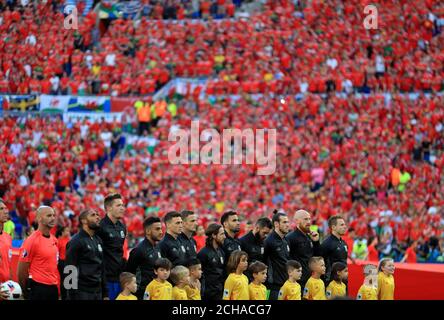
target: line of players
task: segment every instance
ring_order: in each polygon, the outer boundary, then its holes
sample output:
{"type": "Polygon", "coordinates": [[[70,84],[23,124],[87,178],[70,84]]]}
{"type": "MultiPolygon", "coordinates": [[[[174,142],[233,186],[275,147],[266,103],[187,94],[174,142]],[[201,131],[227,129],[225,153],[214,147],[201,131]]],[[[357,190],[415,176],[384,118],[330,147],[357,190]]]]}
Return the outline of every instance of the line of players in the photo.
{"type": "MultiPolygon", "coordinates": [[[[106,215],[102,220],[96,210],[86,209],[79,215],[80,231],[67,243],[65,260],[60,262],[56,238],[49,232],[55,225],[55,211],[50,207],[42,206],[37,211],[38,230],[26,239],[21,249],[18,267],[18,278],[26,299],[37,300],[55,300],[59,298],[59,282],[62,299],[80,300],[123,299],[131,296],[133,290],[137,299],[156,299],[164,286],[174,297],[201,298],[205,300],[236,299],[252,299],[257,296],[263,298],[264,294],[271,300],[288,298],[285,292],[289,292],[288,296],[297,296],[297,286],[304,288],[303,298],[314,299],[325,296],[324,283],[334,287],[326,292],[330,298],[338,295],[338,290],[345,296],[347,281],[346,277],[347,247],[342,238],[347,229],[344,219],[339,216],[330,217],[329,224],[332,233],[320,244],[318,233],[310,230],[311,218],[308,212],[300,210],[295,213],[297,228],[289,233],[289,220],[285,213],[275,211],[271,221],[265,217],[257,220],[254,229],[239,239],[235,236],[241,230],[237,212],[229,211],[224,213],[219,224],[213,223],[206,228],[206,244],[198,253],[193,235],[197,228],[197,216],[192,211],[168,212],[163,218],[166,228],[165,236],[162,230],[162,221],[156,217],[148,217],[144,222],[145,238],[130,253],[128,261],[123,258],[123,245],[127,233],[125,225],[120,221],[125,213],[125,206],[120,194],[112,194],[105,197],[104,204],[106,215]],[[168,278],[176,285],[173,289],[168,278]],[[60,265],[67,268],[61,268],[63,272],[59,274],[60,265]]],[[[380,298],[393,299],[394,286],[393,275],[394,268],[393,261],[383,261],[378,279],[380,298]]],[[[7,259],[2,258],[8,246],[8,239],[0,232],[0,283],[11,278],[7,259]]],[[[0,200],[0,224],[2,215],[7,217],[7,209],[4,201],[0,200]]],[[[369,294],[360,294],[363,298],[369,294]]]]}

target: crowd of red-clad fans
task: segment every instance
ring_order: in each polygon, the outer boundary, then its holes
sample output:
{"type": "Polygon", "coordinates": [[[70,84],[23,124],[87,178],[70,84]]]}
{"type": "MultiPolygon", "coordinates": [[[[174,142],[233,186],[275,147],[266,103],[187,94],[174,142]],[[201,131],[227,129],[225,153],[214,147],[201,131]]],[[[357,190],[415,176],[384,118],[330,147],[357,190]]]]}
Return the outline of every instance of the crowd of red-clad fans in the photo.
{"type": "Polygon", "coordinates": [[[0,151],[0,194],[24,225],[32,223],[38,206],[43,203],[50,205],[59,213],[59,225],[69,224],[76,231],[76,215],[86,206],[102,211],[103,196],[111,192],[120,192],[127,201],[126,225],[134,238],[142,236],[142,221],[147,214],[163,215],[168,210],[192,209],[199,213],[202,226],[217,218],[222,210],[236,207],[245,223],[269,214],[275,208],[281,208],[291,215],[301,207],[313,213],[315,222],[324,233],[327,229],[326,221],[331,215],[340,214],[346,217],[356,239],[380,238],[377,247],[380,252],[401,254],[410,245],[432,241],[440,254],[444,232],[444,146],[443,127],[444,119],[444,96],[420,97],[416,101],[396,95],[387,106],[382,95],[344,99],[331,96],[327,100],[310,94],[301,100],[286,98],[285,102],[265,96],[254,103],[248,96],[236,101],[225,98],[202,100],[196,103],[191,99],[176,101],[179,107],[177,117],[166,116],[160,120],[152,135],[137,136],[127,132],[134,130],[138,123],[114,122],[64,122],[58,118],[19,118],[5,117],[0,120],[0,138],[3,142],[0,151]],[[168,159],[168,151],[173,142],[167,140],[172,127],[190,128],[192,119],[200,119],[200,128],[277,128],[276,174],[259,176],[254,165],[172,165],[168,159]]]}
{"type": "Polygon", "coordinates": [[[70,225],[74,233],[77,229],[75,217],[85,205],[101,211],[104,194],[116,191],[123,195],[127,203],[126,224],[133,239],[142,236],[142,220],[148,214],[162,214],[171,209],[194,209],[204,226],[226,208],[237,208],[245,223],[280,208],[291,214],[302,207],[312,212],[319,229],[325,232],[328,217],[335,214],[345,215],[351,227],[348,241],[365,239],[382,254],[399,258],[412,247],[420,260],[436,261],[443,254],[444,166],[444,97],[435,94],[443,89],[444,59],[442,24],[444,3],[437,1],[372,1],[379,9],[378,30],[366,30],[362,26],[364,1],[268,1],[263,11],[245,20],[170,21],[143,19],[137,21],[116,19],[105,30],[96,28],[97,14],[93,12],[82,18],[78,31],[62,29],[64,16],[49,2],[32,2],[24,8],[1,3],[0,93],[104,94],[108,95],[150,94],[174,77],[209,77],[207,94],[240,93],[307,93],[302,100],[270,98],[269,94],[255,102],[247,95],[237,101],[226,98],[198,101],[199,88],[183,100],[178,100],[178,117],[164,116],[150,135],[139,136],[130,134],[126,123],[63,122],[60,118],[0,118],[0,195],[8,204],[18,225],[31,225],[39,204],[50,204],[58,213],[59,225],[70,225]],[[187,128],[197,116],[203,128],[278,128],[277,170],[273,176],[257,176],[254,166],[171,165],[168,160],[168,133],[172,126],[187,128]],[[325,100],[313,92],[372,92],[369,98],[337,98],[330,93],[325,100]],[[397,92],[420,92],[419,98],[413,101],[397,92]],[[389,104],[384,102],[383,91],[395,94],[389,104]],[[432,93],[429,99],[423,93],[432,93]]]}
{"type": "Polygon", "coordinates": [[[444,3],[436,0],[372,1],[378,8],[378,30],[366,30],[363,25],[365,0],[343,1],[338,0],[288,1],[267,1],[261,13],[253,14],[247,19],[197,20],[182,19],[177,21],[153,19],[143,16],[137,20],[119,18],[105,23],[97,23],[98,15],[94,10],[79,19],[78,30],[64,29],[64,14],[49,2],[30,2],[25,8],[2,5],[2,21],[0,28],[3,39],[0,49],[0,92],[21,93],[95,94],[110,95],[150,94],[173,77],[211,77],[208,93],[231,93],[244,92],[283,93],[345,91],[375,92],[382,91],[416,91],[437,92],[443,89],[444,42],[442,29],[444,24],[444,3]]]}

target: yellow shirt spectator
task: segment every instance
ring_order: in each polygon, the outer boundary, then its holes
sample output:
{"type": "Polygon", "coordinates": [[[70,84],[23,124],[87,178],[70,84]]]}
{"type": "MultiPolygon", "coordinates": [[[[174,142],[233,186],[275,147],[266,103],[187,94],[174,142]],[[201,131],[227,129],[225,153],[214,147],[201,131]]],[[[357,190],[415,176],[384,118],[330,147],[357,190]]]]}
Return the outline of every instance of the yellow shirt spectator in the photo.
{"type": "Polygon", "coordinates": [[[310,277],[305,286],[303,295],[304,299],[311,300],[326,300],[325,290],[325,286],[323,281],[320,279],[316,279],[312,277],[310,277]]]}
{"type": "Polygon", "coordinates": [[[186,288],[185,289],[189,300],[201,300],[201,293],[199,289],[197,288],[192,288],[192,287],[188,285],[184,287],[186,288]]]}
{"type": "Polygon", "coordinates": [[[358,291],[357,300],[377,300],[378,291],[377,288],[363,284],[358,291]]]}
{"type": "Polygon", "coordinates": [[[298,282],[294,283],[287,280],[281,288],[279,292],[278,300],[301,300],[301,287],[298,282]]]}
{"type": "Polygon", "coordinates": [[[117,300],[138,300],[137,297],[131,294],[132,295],[125,296],[121,294],[120,293],[116,299],[117,300]]]}
{"type": "Polygon", "coordinates": [[[330,282],[331,283],[327,286],[326,293],[326,297],[329,299],[331,299],[338,296],[342,296],[340,297],[346,296],[346,285],[342,282],[338,282],[334,280],[330,282]]]}
{"type": "Polygon", "coordinates": [[[378,296],[379,300],[394,300],[394,294],[395,286],[394,279],[393,275],[387,275],[382,272],[379,272],[378,277],[378,296]]]}
{"type": "Polygon", "coordinates": [[[172,300],[172,285],[167,281],[163,282],[163,283],[155,279],[150,282],[146,288],[145,293],[144,300],[172,300]]]}
{"type": "Polygon", "coordinates": [[[188,300],[188,298],[186,290],[175,286],[172,291],[172,299],[175,300],[188,300]]]}
{"type": "Polygon", "coordinates": [[[226,280],[224,287],[223,300],[249,300],[249,292],[248,279],[244,274],[240,275],[233,273],[231,273],[226,280]]]}
{"type": "Polygon", "coordinates": [[[267,289],[263,284],[257,285],[253,283],[250,283],[249,286],[249,292],[250,300],[266,300],[266,293],[267,289]]]}

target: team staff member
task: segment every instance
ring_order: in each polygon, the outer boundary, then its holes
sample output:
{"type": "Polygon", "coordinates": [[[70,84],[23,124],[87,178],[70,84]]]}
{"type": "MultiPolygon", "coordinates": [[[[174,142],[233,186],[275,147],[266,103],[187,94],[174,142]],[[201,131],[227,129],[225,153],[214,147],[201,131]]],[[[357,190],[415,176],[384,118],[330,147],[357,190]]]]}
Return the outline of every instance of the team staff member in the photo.
{"type": "Polygon", "coordinates": [[[311,272],[309,266],[309,261],[311,257],[320,255],[320,251],[319,234],[316,232],[311,232],[310,228],[311,224],[311,214],[304,210],[298,210],[295,214],[296,226],[295,230],[289,233],[286,238],[290,248],[290,259],[297,261],[302,265],[302,276],[299,282],[302,288],[304,288],[306,283],[311,276],[311,272]]]}
{"type": "Polygon", "coordinates": [[[231,253],[237,250],[241,251],[241,246],[240,242],[236,237],[240,230],[240,222],[237,213],[234,211],[227,211],[222,215],[221,219],[221,223],[225,231],[226,238],[223,245],[223,248],[225,255],[227,262],[230,257],[231,253]]]}
{"type": "Polygon", "coordinates": [[[159,245],[162,257],[167,258],[173,265],[173,267],[180,265],[184,266],[187,265],[187,258],[185,246],[181,242],[178,237],[182,233],[183,229],[183,222],[181,216],[181,214],[175,211],[171,211],[166,214],[164,218],[164,222],[166,226],[166,233],[164,237],[160,242],[159,245]]]}
{"type": "Polygon", "coordinates": [[[331,271],[332,265],[336,262],[340,262],[347,265],[347,255],[348,257],[347,244],[342,238],[345,234],[347,230],[347,226],[343,217],[339,216],[333,216],[329,218],[328,223],[331,233],[322,243],[320,247],[322,255],[324,259],[326,267],[325,282],[329,284],[332,279],[331,275],[331,271]]]}
{"type": "Polygon", "coordinates": [[[3,231],[3,227],[4,223],[8,221],[9,215],[8,209],[4,201],[0,197],[0,284],[12,278],[10,267],[10,259],[12,252],[12,240],[11,236],[7,233],[3,231]]]}
{"type": "Polygon", "coordinates": [[[121,194],[110,194],[104,198],[104,205],[106,216],[100,221],[100,228],[97,233],[103,242],[104,260],[108,290],[109,299],[114,300],[121,291],[119,279],[120,273],[124,271],[125,265],[124,252],[123,248],[127,232],[125,225],[119,220],[123,218],[125,212],[125,208],[121,194]]]}
{"type": "Polygon", "coordinates": [[[265,240],[264,245],[264,260],[268,267],[268,286],[270,290],[270,300],[278,300],[279,291],[287,279],[287,268],[286,264],[289,259],[289,246],[284,236],[289,232],[289,223],[288,216],[284,213],[275,211],[275,214],[273,215],[272,222],[274,229],[265,240]]]}
{"type": "Polygon", "coordinates": [[[221,225],[213,223],[208,226],[205,233],[207,237],[206,240],[205,247],[200,250],[198,254],[198,258],[201,263],[203,272],[202,279],[202,284],[203,300],[221,300],[223,295],[225,276],[225,256],[222,248],[225,238],[225,233],[223,228],[221,225]]]}
{"type": "Polygon", "coordinates": [[[49,231],[55,226],[56,218],[54,210],[50,207],[46,206],[40,206],[36,212],[36,217],[38,224],[38,229],[30,236],[25,240],[22,247],[18,265],[18,279],[25,297],[31,300],[58,300],[58,291],[59,275],[57,266],[59,253],[58,251],[57,240],[49,231]],[[29,298],[27,292],[29,276],[33,278],[29,280],[29,298]]]}
{"type": "Polygon", "coordinates": [[[96,231],[100,229],[100,216],[97,211],[90,209],[86,209],[80,213],[79,218],[80,231],[68,242],[67,246],[65,266],[76,266],[78,275],[77,288],[68,289],[68,300],[97,300],[108,299],[108,294],[105,274],[104,257],[102,242],[101,238],[97,236],[96,231]]]}
{"type": "Polygon", "coordinates": [[[239,239],[241,246],[242,251],[245,251],[248,255],[250,264],[256,261],[264,262],[263,258],[264,250],[264,241],[270,232],[273,226],[269,218],[263,217],[257,220],[253,230],[250,231],[245,235],[239,239]]]}
{"type": "Polygon", "coordinates": [[[146,287],[156,276],[154,272],[155,261],[162,257],[158,243],[162,238],[163,234],[161,220],[157,217],[149,217],[144,221],[143,225],[145,233],[145,239],[141,242],[130,252],[126,270],[136,275],[137,281],[137,290],[136,295],[139,300],[143,300],[144,294],[146,287]]]}
{"type": "Polygon", "coordinates": [[[181,212],[181,216],[183,223],[183,232],[179,236],[179,238],[185,248],[187,262],[191,261],[197,258],[197,247],[196,242],[193,237],[196,233],[198,224],[197,221],[197,215],[192,211],[185,210],[181,212]]]}

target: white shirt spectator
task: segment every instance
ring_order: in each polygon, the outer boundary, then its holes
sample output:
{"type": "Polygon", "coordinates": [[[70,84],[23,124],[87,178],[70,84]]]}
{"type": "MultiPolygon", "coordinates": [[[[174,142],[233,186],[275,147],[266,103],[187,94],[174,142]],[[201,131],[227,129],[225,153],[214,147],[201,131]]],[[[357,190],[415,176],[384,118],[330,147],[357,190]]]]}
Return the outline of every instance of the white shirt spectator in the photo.
{"type": "Polygon", "coordinates": [[[336,59],[334,58],[329,58],[329,60],[328,58],[326,62],[327,66],[328,66],[332,69],[335,70],[338,65],[338,63],[336,59]]]}
{"type": "Polygon", "coordinates": [[[87,137],[89,129],[89,126],[86,124],[82,124],[80,127],[80,132],[82,139],[85,139],[87,137]]]}
{"type": "Polygon", "coordinates": [[[116,55],[114,53],[110,53],[106,55],[105,62],[107,66],[115,66],[116,55]]]}
{"type": "Polygon", "coordinates": [[[385,72],[385,64],[384,59],[381,55],[377,55],[376,58],[376,62],[375,60],[376,67],[375,65],[376,72],[383,73],[385,72]]]}
{"type": "Polygon", "coordinates": [[[25,43],[29,44],[33,46],[35,46],[37,42],[37,40],[35,36],[36,35],[31,34],[26,38],[25,43]]]}
{"type": "Polygon", "coordinates": [[[19,179],[19,182],[20,186],[25,187],[29,185],[29,181],[27,177],[23,174],[22,174],[19,179]]]}
{"type": "Polygon", "coordinates": [[[111,147],[112,133],[108,131],[107,131],[100,133],[100,137],[103,141],[106,148],[110,148],[111,147]]]}
{"type": "Polygon", "coordinates": [[[51,77],[50,80],[51,86],[53,91],[58,91],[59,87],[60,81],[59,77],[55,75],[56,76],[51,77]]]}
{"type": "Polygon", "coordinates": [[[306,93],[308,89],[308,82],[302,82],[299,84],[300,88],[300,92],[302,93],[306,93]]]}
{"type": "Polygon", "coordinates": [[[32,67],[28,64],[27,63],[24,67],[26,73],[28,77],[31,77],[32,71],[32,67]]]}
{"type": "Polygon", "coordinates": [[[33,136],[32,145],[34,148],[38,146],[40,142],[42,136],[42,132],[38,131],[33,131],[33,136]]]}
{"type": "Polygon", "coordinates": [[[11,143],[10,149],[12,154],[16,157],[18,157],[20,154],[22,150],[22,144],[18,143],[13,143],[12,145],[11,143]]]}

